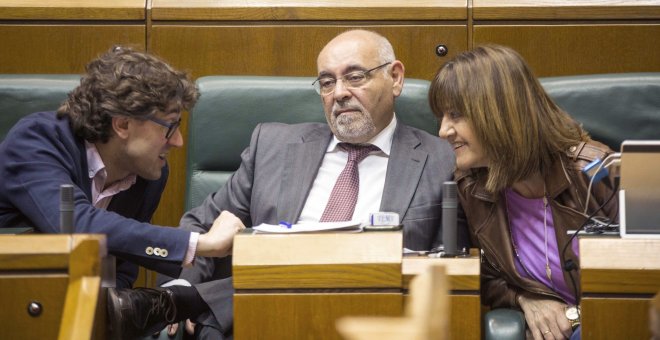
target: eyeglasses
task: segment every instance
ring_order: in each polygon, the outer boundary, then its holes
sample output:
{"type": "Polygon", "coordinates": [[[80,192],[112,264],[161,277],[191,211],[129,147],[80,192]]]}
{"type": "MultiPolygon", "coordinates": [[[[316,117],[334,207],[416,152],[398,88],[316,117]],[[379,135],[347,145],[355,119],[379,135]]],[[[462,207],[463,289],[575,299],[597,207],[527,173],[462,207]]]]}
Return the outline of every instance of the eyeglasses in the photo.
{"type": "Polygon", "coordinates": [[[370,80],[369,74],[374,71],[393,63],[391,61],[370,69],[365,71],[356,71],[345,74],[338,79],[328,76],[322,76],[316,79],[312,85],[318,94],[323,95],[328,95],[334,92],[337,84],[337,80],[341,80],[348,89],[356,89],[366,84],[370,80]]]}
{"type": "Polygon", "coordinates": [[[172,123],[169,123],[163,120],[153,117],[146,117],[146,119],[155,123],[162,126],[167,128],[167,131],[165,137],[168,141],[180,125],[181,123],[181,118],[179,118],[176,122],[172,123]]]}

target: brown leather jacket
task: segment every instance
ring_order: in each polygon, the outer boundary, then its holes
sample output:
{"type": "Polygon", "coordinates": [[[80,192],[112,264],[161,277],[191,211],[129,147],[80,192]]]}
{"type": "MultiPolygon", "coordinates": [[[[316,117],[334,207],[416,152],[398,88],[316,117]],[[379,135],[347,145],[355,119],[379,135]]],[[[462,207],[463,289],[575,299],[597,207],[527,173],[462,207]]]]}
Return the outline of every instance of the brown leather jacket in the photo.
{"type": "MultiPolygon", "coordinates": [[[[474,171],[456,171],[456,178],[461,203],[467,217],[472,245],[482,249],[481,283],[482,303],[492,308],[503,307],[518,307],[516,296],[524,290],[561,300],[558,294],[539,282],[521,277],[515,269],[513,252],[505,204],[500,193],[492,194],[485,190],[485,176],[479,179],[474,171]]],[[[612,151],[601,143],[590,141],[572,147],[553,164],[549,173],[545,178],[546,188],[550,199],[559,253],[569,239],[568,230],[575,230],[583,224],[587,216],[583,214],[589,178],[580,171],[589,163],[598,158],[602,159],[612,151]]],[[[594,183],[587,213],[592,213],[609,198],[613,189],[614,177],[611,171],[609,176],[598,183],[594,183]]],[[[607,205],[599,212],[599,216],[606,216],[612,219],[617,218],[617,197],[613,197],[607,205]]],[[[561,257],[563,263],[568,258],[578,264],[578,260],[569,246],[566,258],[561,257]]],[[[563,273],[568,287],[572,288],[571,279],[568,273],[563,273]]],[[[579,285],[579,273],[574,270],[573,275],[576,285],[579,285]]]]}

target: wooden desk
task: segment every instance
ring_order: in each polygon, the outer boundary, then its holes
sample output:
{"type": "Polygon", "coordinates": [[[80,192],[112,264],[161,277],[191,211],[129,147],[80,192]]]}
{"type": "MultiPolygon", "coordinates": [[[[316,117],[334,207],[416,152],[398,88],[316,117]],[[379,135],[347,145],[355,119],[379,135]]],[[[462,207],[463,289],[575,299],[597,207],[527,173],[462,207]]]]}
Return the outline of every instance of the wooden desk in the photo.
{"type": "Polygon", "coordinates": [[[455,317],[451,322],[452,339],[480,339],[481,309],[479,293],[479,257],[449,259],[424,257],[404,258],[401,253],[402,237],[400,232],[367,232],[356,234],[324,234],[254,235],[245,233],[235,236],[233,257],[234,297],[234,334],[237,339],[261,339],[266,333],[270,339],[341,339],[335,329],[335,321],[344,316],[402,316],[404,311],[404,294],[412,277],[423,272],[432,263],[443,263],[449,276],[451,315],[455,317]]]}
{"type": "Polygon", "coordinates": [[[105,339],[105,330],[102,320],[104,314],[97,309],[100,290],[101,259],[106,255],[105,235],[34,235],[0,236],[0,290],[2,297],[0,339],[105,339]]]}
{"type": "Polygon", "coordinates": [[[582,295],[581,303],[582,313],[582,339],[650,339],[648,314],[649,301],[660,289],[660,239],[624,239],[607,237],[599,238],[590,237],[579,239],[582,295]]]}
{"type": "Polygon", "coordinates": [[[260,234],[254,235],[245,233],[235,236],[233,252],[234,306],[234,334],[236,339],[341,339],[335,328],[335,320],[343,316],[359,315],[400,316],[403,310],[403,298],[401,290],[401,258],[402,232],[361,233],[290,234],[286,235],[260,234]]]}
{"type": "Polygon", "coordinates": [[[417,257],[404,257],[402,265],[403,281],[403,286],[406,290],[410,281],[415,276],[422,273],[430,264],[441,264],[445,266],[445,271],[448,277],[450,294],[450,317],[449,321],[451,339],[481,339],[481,312],[480,289],[480,263],[478,255],[465,258],[439,258],[417,257]]]}

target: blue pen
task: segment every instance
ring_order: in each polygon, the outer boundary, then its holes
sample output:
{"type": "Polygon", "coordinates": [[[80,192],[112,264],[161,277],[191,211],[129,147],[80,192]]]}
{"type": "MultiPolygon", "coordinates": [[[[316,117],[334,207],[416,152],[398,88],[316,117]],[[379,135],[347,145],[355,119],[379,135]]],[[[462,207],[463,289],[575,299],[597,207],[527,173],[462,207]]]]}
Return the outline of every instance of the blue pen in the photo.
{"type": "Polygon", "coordinates": [[[280,221],[279,224],[280,226],[285,227],[289,229],[292,227],[292,224],[288,222],[284,221],[280,221]]]}

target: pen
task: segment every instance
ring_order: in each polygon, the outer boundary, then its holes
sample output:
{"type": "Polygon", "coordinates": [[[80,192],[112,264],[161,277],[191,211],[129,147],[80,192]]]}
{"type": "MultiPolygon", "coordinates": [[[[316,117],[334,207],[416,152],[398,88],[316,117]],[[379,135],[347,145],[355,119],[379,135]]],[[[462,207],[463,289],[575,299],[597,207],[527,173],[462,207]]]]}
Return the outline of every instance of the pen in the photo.
{"type": "Polygon", "coordinates": [[[289,229],[292,227],[292,224],[288,222],[284,221],[280,221],[279,224],[280,226],[285,227],[289,229]]]}

